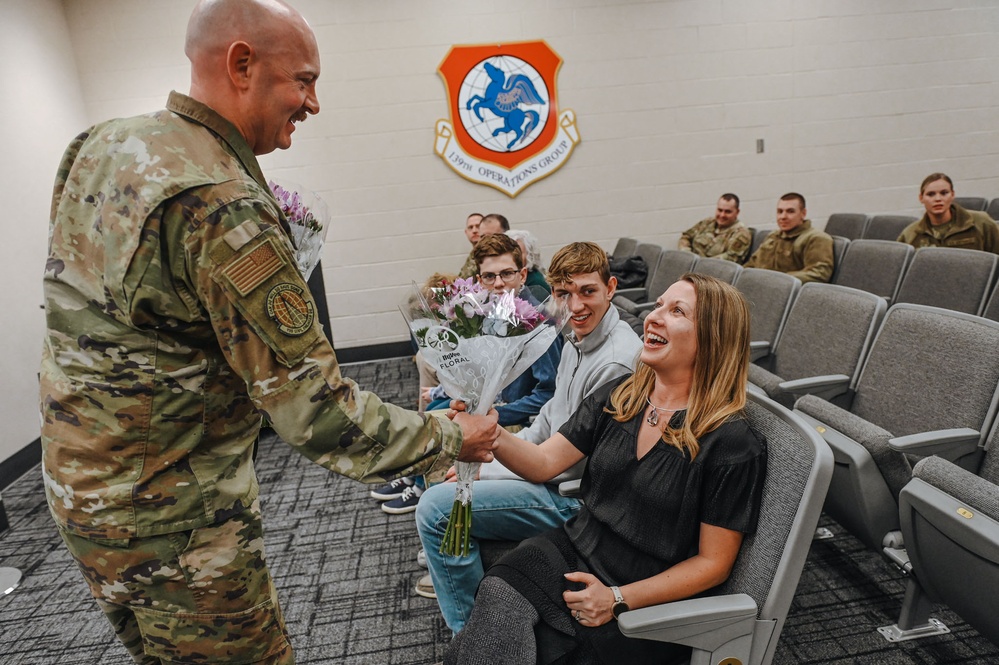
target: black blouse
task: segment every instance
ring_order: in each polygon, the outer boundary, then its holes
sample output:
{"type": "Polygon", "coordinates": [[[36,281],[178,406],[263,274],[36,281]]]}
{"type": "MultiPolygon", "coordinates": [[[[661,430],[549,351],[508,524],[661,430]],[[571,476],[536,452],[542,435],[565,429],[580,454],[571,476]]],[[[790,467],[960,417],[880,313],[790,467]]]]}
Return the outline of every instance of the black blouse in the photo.
{"type": "MultiPolygon", "coordinates": [[[[589,457],[581,482],[582,509],[563,526],[574,546],[593,573],[605,583],[621,585],[650,577],[698,553],[699,524],[703,523],[752,534],[757,522],[766,467],[766,443],[741,417],[732,418],[702,438],[696,458],[660,440],[641,460],[637,459],[637,440],[644,412],[627,422],[618,422],[603,410],[609,405],[611,392],[625,377],[609,383],[592,393],[559,431],[579,450],[589,457]]],[[[685,414],[675,413],[670,426],[679,427],[685,414]]]]}

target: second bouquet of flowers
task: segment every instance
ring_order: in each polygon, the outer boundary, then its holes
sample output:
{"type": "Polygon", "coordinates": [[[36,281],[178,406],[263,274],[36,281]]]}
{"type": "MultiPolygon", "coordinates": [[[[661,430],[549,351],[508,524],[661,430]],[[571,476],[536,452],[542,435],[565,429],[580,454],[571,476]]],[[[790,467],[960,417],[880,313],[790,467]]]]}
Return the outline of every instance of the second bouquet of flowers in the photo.
{"type": "MultiPolygon", "coordinates": [[[[560,301],[550,298],[540,305],[535,305],[509,291],[491,292],[471,279],[458,279],[438,287],[421,290],[414,283],[414,292],[401,307],[403,313],[426,361],[435,369],[441,384],[449,395],[464,402],[472,414],[487,414],[502,390],[540,358],[555,340],[566,320],[565,309],[560,301]]],[[[471,520],[472,483],[478,472],[479,464],[456,462],[457,477],[455,501],[440,552],[464,557],[469,551],[471,520]]]]}

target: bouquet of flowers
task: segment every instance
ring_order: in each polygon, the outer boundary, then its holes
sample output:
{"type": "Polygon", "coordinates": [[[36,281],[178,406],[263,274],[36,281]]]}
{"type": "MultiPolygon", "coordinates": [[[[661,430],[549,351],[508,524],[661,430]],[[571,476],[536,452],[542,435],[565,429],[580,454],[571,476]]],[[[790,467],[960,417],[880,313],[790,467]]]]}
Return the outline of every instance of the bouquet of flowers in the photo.
{"type": "MultiPolygon", "coordinates": [[[[401,308],[425,359],[437,372],[438,379],[449,395],[466,403],[469,413],[487,414],[501,390],[531,366],[553,343],[566,320],[565,309],[561,301],[550,298],[537,307],[507,291],[492,292],[470,279],[459,279],[422,292],[414,283],[414,293],[401,308]]],[[[442,553],[465,557],[470,549],[472,482],[478,472],[478,463],[457,462],[456,496],[441,548],[442,553]]]]}
{"type": "Polygon", "coordinates": [[[317,194],[310,192],[303,193],[289,184],[283,186],[270,179],[268,184],[289,224],[292,242],[295,249],[295,257],[297,266],[304,279],[308,280],[319,261],[329,225],[331,215],[326,204],[317,194]]]}

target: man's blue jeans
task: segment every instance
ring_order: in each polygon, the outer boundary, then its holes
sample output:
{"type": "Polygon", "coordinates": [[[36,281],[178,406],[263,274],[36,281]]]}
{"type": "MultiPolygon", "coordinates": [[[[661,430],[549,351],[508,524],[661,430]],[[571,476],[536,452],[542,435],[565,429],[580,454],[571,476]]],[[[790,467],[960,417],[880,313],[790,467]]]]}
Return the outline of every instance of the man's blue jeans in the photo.
{"type": "Polygon", "coordinates": [[[449,628],[455,633],[459,632],[470,616],[477,587],[484,573],[477,539],[520,541],[560,526],[579,510],[578,499],[562,497],[555,486],[515,480],[480,480],[473,484],[472,536],[469,555],[465,557],[443,555],[439,551],[454,500],[454,483],[444,483],[431,487],[421,496],[416,513],[416,522],[440,609],[449,628]]]}

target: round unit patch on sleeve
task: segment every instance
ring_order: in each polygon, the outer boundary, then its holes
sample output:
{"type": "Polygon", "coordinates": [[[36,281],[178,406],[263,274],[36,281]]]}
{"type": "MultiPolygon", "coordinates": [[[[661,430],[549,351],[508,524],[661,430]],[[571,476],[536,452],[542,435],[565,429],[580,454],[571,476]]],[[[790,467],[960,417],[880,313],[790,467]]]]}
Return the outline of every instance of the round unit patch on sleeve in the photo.
{"type": "Polygon", "coordinates": [[[276,322],[278,330],[287,336],[299,336],[311,329],[314,319],[314,307],[312,303],[302,296],[303,290],[299,287],[291,283],[281,283],[270,289],[266,298],[266,310],[268,317],[276,322]]]}

